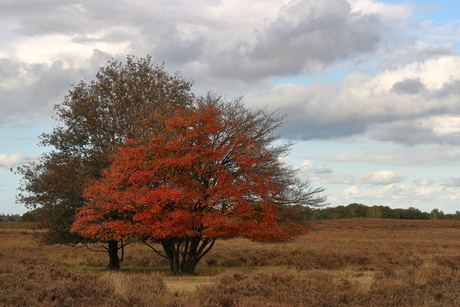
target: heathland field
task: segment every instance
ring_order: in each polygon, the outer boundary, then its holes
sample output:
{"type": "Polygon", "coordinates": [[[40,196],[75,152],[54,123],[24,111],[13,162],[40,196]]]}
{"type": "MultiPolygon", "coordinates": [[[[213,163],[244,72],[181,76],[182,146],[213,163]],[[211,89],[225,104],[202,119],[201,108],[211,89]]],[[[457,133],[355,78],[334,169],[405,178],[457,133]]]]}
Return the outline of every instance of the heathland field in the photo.
{"type": "Polygon", "coordinates": [[[344,219],[311,222],[311,233],[284,244],[263,244],[241,239],[217,242],[214,248],[202,261],[197,270],[198,276],[169,276],[167,263],[154,254],[150,249],[141,245],[128,245],[126,250],[121,272],[105,272],[107,254],[90,251],[86,247],[76,248],[65,246],[40,246],[34,241],[30,223],[0,223],[0,306],[192,306],[229,306],[247,307],[321,306],[460,306],[460,222],[443,220],[428,221],[414,220],[344,219]]]}

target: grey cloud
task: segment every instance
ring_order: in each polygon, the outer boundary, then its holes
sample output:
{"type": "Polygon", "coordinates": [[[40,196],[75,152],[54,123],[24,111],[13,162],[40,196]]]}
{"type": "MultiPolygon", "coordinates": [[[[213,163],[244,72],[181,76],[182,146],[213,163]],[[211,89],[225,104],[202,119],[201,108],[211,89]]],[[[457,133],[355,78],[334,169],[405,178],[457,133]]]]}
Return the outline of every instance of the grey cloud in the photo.
{"type": "Polygon", "coordinates": [[[308,71],[311,65],[326,65],[338,60],[348,59],[358,54],[367,53],[375,51],[380,39],[379,31],[380,21],[377,15],[359,15],[351,12],[350,4],[343,0],[331,0],[319,2],[308,0],[292,1],[282,9],[277,20],[273,22],[265,29],[255,29],[250,37],[242,38],[232,49],[224,51],[214,58],[211,64],[211,69],[214,74],[221,77],[250,79],[273,75],[299,74],[304,71],[308,71]]]}
{"type": "Polygon", "coordinates": [[[21,89],[25,91],[23,92],[15,91],[17,90],[0,89],[0,95],[2,98],[0,104],[2,111],[0,118],[0,123],[6,123],[15,121],[21,118],[27,118],[37,120],[49,120],[52,113],[53,105],[58,102],[55,98],[56,94],[60,91],[64,96],[64,92],[62,92],[53,85],[53,88],[48,88],[48,92],[41,88],[39,84],[44,85],[44,79],[30,86],[26,85],[21,89]],[[34,94],[38,94],[35,97],[34,94]]]}
{"type": "Polygon", "coordinates": [[[392,90],[398,93],[407,94],[417,94],[425,88],[424,84],[421,82],[419,78],[415,79],[411,79],[407,78],[403,80],[395,83],[394,82],[392,90]]]}
{"type": "Polygon", "coordinates": [[[0,82],[7,81],[5,80],[17,78],[19,75],[20,69],[20,65],[16,62],[6,59],[0,59],[0,82]]]}
{"type": "Polygon", "coordinates": [[[278,86],[267,91],[249,95],[246,100],[252,105],[259,106],[269,105],[273,108],[282,105],[280,112],[289,114],[290,122],[281,128],[280,132],[286,138],[297,140],[326,139],[342,138],[360,135],[379,141],[387,141],[409,145],[437,143],[460,145],[460,76],[457,69],[459,57],[448,57],[432,60],[425,63],[415,62],[397,69],[391,68],[375,76],[358,73],[351,74],[343,81],[341,89],[337,84],[326,85],[318,83],[307,85],[297,85],[287,84],[278,86]],[[413,79],[404,76],[419,73],[422,77],[413,79]],[[432,74],[438,74],[442,80],[450,80],[443,83],[438,79],[433,78],[432,74]],[[394,83],[394,79],[402,81],[394,83]]]}
{"type": "Polygon", "coordinates": [[[458,178],[450,177],[446,179],[443,184],[441,184],[442,186],[451,187],[460,187],[460,178],[458,178]]]}
{"type": "MultiPolygon", "coordinates": [[[[54,64],[27,64],[4,59],[0,68],[0,80],[12,80],[20,85],[16,87],[0,87],[2,112],[0,122],[7,122],[24,115],[33,118],[47,118],[52,112],[52,105],[60,102],[71,84],[86,78],[92,78],[99,67],[112,58],[124,60],[119,53],[126,52],[141,56],[151,54],[155,62],[165,61],[168,71],[180,70],[186,78],[193,77],[200,93],[211,88],[225,94],[239,95],[267,86],[271,79],[281,76],[289,76],[325,68],[340,60],[359,59],[376,51],[387,34],[391,34],[382,16],[352,12],[349,2],[342,0],[299,0],[290,2],[264,22],[250,22],[215,18],[210,12],[210,5],[205,1],[197,1],[192,7],[187,1],[139,1],[134,4],[123,0],[114,0],[109,3],[93,1],[26,0],[8,2],[0,13],[0,20],[10,20],[11,26],[0,31],[6,37],[47,35],[56,33],[66,35],[71,42],[82,45],[86,53],[94,43],[124,43],[122,47],[94,51],[93,57],[80,64],[85,70],[75,68],[68,54],[52,53],[54,64]],[[250,27],[243,31],[247,23],[250,27]]],[[[249,105],[255,101],[261,108],[268,104],[274,108],[282,107],[280,113],[288,113],[290,122],[279,131],[285,138],[304,140],[340,138],[367,133],[376,139],[415,144],[425,141],[458,142],[453,135],[436,136],[427,127],[407,126],[402,133],[394,122],[417,119],[422,116],[459,111],[452,104],[430,103],[427,99],[445,99],[460,96],[456,80],[446,84],[442,89],[431,90],[412,74],[392,80],[401,80],[382,93],[374,92],[361,99],[350,94],[350,88],[362,86],[361,81],[347,88],[348,92],[333,85],[318,85],[306,86],[299,90],[293,87],[277,88],[248,97],[249,105]],[[409,98],[422,93],[427,96],[416,107],[407,102],[411,114],[403,114],[408,111],[397,109],[409,98]],[[389,128],[381,132],[377,128],[389,128]]]]}
{"type": "Polygon", "coordinates": [[[456,79],[454,79],[449,82],[445,82],[441,88],[429,92],[428,97],[431,99],[443,99],[448,98],[454,96],[460,96],[460,80],[456,79]]]}
{"type": "Polygon", "coordinates": [[[389,141],[397,143],[400,143],[411,146],[418,144],[425,144],[436,143],[443,144],[460,145],[460,134],[454,130],[449,132],[441,133],[436,132],[440,129],[440,123],[430,122],[437,118],[443,118],[438,116],[429,116],[425,117],[394,121],[370,125],[365,134],[375,140],[382,141],[389,141]]]}
{"type": "MultiPolygon", "coordinates": [[[[55,104],[62,102],[72,84],[76,84],[88,75],[88,71],[72,67],[59,60],[55,61],[50,64],[29,64],[6,59],[0,59],[0,98],[0,107],[2,111],[0,114],[0,124],[4,123],[13,122],[21,118],[27,118],[37,120],[50,120],[54,113],[53,108],[55,104]]],[[[110,55],[100,52],[95,51],[94,56],[90,61],[94,67],[93,76],[100,65],[112,58],[110,55]]]]}
{"type": "MultiPolygon", "coordinates": [[[[58,34],[69,36],[73,42],[81,44],[91,44],[101,42],[115,43],[119,42],[129,43],[132,51],[138,55],[151,54],[155,60],[164,61],[169,65],[176,66],[182,71],[187,69],[184,65],[194,62],[200,62],[200,71],[196,73],[197,65],[189,70],[195,70],[194,76],[205,72],[221,78],[242,80],[253,85],[274,76],[296,75],[305,72],[314,72],[340,60],[347,60],[378,51],[384,32],[393,31],[383,25],[386,21],[379,14],[363,14],[352,11],[349,3],[344,0],[293,0],[281,8],[275,21],[268,19],[267,23],[228,20],[212,17],[212,6],[220,7],[221,3],[216,1],[196,1],[191,4],[185,1],[138,1],[134,3],[122,0],[114,0],[109,2],[65,0],[44,0],[40,1],[23,0],[6,2],[0,13],[0,19],[7,24],[11,33],[27,36],[36,36],[58,34]],[[177,25],[190,25],[189,32],[178,35],[177,25]]],[[[251,87],[245,86],[245,92],[251,87]]],[[[412,46],[418,42],[411,42],[412,46]]]]}
{"type": "Polygon", "coordinates": [[[400,121],[388,122],[369,125],[369,129],[368,129],[366,134],[375,140],[382,141],[391,141],[397,143],[402,143],[408,145],[412,145],[422,143],[430,143],[436,141],[436,137],[428,127],[423,127],[412,121],[406,120],[402,120],[400,121]]]}
{"type": "MultiPolygon", "coordinates": [[[[198,1],[192,5],[178,1],[140,1],[136,3],[123,0],[115,0],[107,2],[85,0],[81,1],[66,1],[45,0],[41,1],[15,1],[3,6],[0,12],[0,20],[8,24],[4,31],[10,31],[6,37],[11,37],[11,34],[29,37],[51,35],[58,34],[68,36],[71,41],[78,44],[93,44],[102,42],[111,43],[126,43],[131,45],[132,50],[150,54],[156,58],[167,61],[174,61],[178,60],[177,65],[197,58],[189,55],[199,49],[203,43],[203,36],[197,39],[179,38],[174,30],[176,26],[185,23],[205,27],[209,26],[210,18],[200,14],[208,6],[200,1],[198,1]]],[[[214,21],[214,25],[221,25],[224,21],[214,21]]],[[[201,33],[193,33],[195,37],[201,33]]],[[[0,38],[3,33],[0,29],[0,38]]],[[[215,44],[211,47],[216,48],[215,44]]]]}
{"type": "MultiPolygon", "coordinates": [[[[456,54],[455,50],[450,46],[446,47],[447,46],[440,46],[437,44],[433,44],[422,50],[422,51],[418,52],[418,57],[421,58],[430,58],[442,56],[447,55],[452,55],[456,54]]],[[[422,40],[418,41],[422,43],[422,40]]]]}
{"type": "MultiPolygon", "coordinates": [[[[12,33],[28,36],[59,34],[67,35],[75,43],[84,44],[125,42],[130,45],[130,52],[142,56],[148,53],[152,55],[155,61],[163,61],[181,71],[191,70],[193,76],[205,74],[223,78],[225,82],[238,80],[246,82],[246,86],[239,84],[243,93],[253,86],[266,82],[270,77],[294,75],[306,72],[314,72],[340,60],[346,60],[374,52],[378,49],[383,31],[390,31],[382,26],[382,16],[352,12],[349,3],[344,0],[330,0],[320,1],[306,0],[292,1],[281,8],[276,20],[255,23],[214,18],[209,12],[212,6],[218,6],[222,3],[205,1],[196,1],[192,5],[185,1],[141,1],[134,3],[121,0],[114,0],[109,3],[99,1],[51,0],[36,1],[26,0],[7,3],[0,13],[0,20],[9,20],[12,33]],[[187,33],[179,33],[177,26],[190,27],[187,33]],[[250,28],[245,27],[246,22],[250,28]]],[[[217,87],[223,85],[221,80],[217,87]]]]}
{"type": "Polygon", "coordinates": [[[343,121],[335,123],[330,123],[325,125],[321,125],[315,122],[302,119],[301,116],[296,116],[296,111],[286,112],[287,110],[285,108],[281,109],[281,113],[285,112],[289,115],[290,122],[287,123],[279,129],[279,133],[285,138],[295,140],[329,139],[345,138],[354,135],[358,135],[366,131],[367,123],[360,120],[358,121],[343,121]]]}
{"type": "Polygon", "coordinates": [[[15,33],[26,36],[32,36],[50,34],[54,33],[67,34],[75,33],[85,27],[88,27],[88,23],[80,19],[84,16],[79,9],[76,1],[48,1],[10,1],[2,5],[0,16],[3,20],[10,20],[15,33]]]}
{"type": "MultiPolygon", "coordinates": [[[[279,131],[285,138],[297,140],[323,139],[340,138],[363,133],[366,129],[368,125],[368,121],[359,114],[359,110],[345,118],[341,113],[339,116],[334,115],[342,110],[333,106],[334,102],[338,100],[339,92],[336,85],[321,85],[315,84],[310,86],[283,85],[271,89],[267,91],[249,95],[246,100],[250,106],[262,107],[269,106],[274,109],[281,105],[279,112],[283,114],[288,114],[289,122],[282,126],[279,131]]],[[[350,102],[350,109],[355,107],[350,102]]]]}
{"type": "Polygon", "coordinates": [[[141,20],[147,14],[140,6],[132,5],[124,1],[116,0],[109,2],[65,0],[62,1],[50,0],[42,1],[11,1],[2,5],[0,16],[3,20],[10,20],[15,33],[26,36],[37,36],[51,34],[58,34],[71,35],[105,30],[112,26],[129,25],[135,20],[141,20]]]}
{"type": "Polygon", "coordinates": [[[153,53],[156,57],[161,59],[168,63],[174,63],[177,65],[181,65],[191,61],[197,60],[202,55],[204,46],[206,40],[204,36],[199,34],[194,38],[181,37],[179,30],[175,27],[171,27],[170,29],[164,30],[160,38],[157,39],[154,45],[154,49],[153,53]]]}
{"type": "MultiPolygon", "coordinates": [[[[84,79],[88,78],[93,78],[99,68],[104,66],[106,65],[108,60],[113,60],[111,59],[117,60],[122,62],[126,60],[126,55],[112,54],[102,51],[98,49],[93,49],[93,53],[90,59],[89,60],[89,67],[86,71],[90,72],[85,74],[88,76],[84,79]]],[[[77,80],[73,82],[74,84],[81,80],[77,80]]]]}
{"type": "Polygon", "coordinates": [[[426,165],[456,165],[460,159],[460,151],[451,149],[453,147],[437,145],[425,146],[418,145],[409,147],[408,146],[400,147],[392,151],[380,151],[358,152],[344,152],[336,155],[317,157],[315,157],[326,161],[343,162],[368,162],[396,166],[412,166],[410,167],[426,165]]]}

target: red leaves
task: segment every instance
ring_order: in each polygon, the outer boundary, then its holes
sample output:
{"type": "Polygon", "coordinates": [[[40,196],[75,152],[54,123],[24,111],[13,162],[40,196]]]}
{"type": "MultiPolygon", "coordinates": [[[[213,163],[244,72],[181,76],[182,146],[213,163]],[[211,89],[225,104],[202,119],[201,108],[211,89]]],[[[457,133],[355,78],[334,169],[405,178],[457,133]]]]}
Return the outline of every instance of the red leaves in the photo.
{"type": "Polygon", "coordinates": [[[91,182],[84,195],[88,202],[78,213],[72,230],[85,236],[104,240],[123,239],[136,240],[140,238],[154,241],[166,238],[200,236],[211,238],[247,237],[259,241],[281,241],[299,233],[295,231],[296,226],[288,227],[279,218],[278,205],[273,196],[280,193],[276,180],[277,165],[269,151],[250,136],[239,132],[240,121],[228,118],[213,106],[205,105],[199,107],[178,111],[171,117],[155,116],[164,128],[160,133],[151,136],[147,139],[129,140],[114,158],[113,163],[101,180],[91,182]]]}

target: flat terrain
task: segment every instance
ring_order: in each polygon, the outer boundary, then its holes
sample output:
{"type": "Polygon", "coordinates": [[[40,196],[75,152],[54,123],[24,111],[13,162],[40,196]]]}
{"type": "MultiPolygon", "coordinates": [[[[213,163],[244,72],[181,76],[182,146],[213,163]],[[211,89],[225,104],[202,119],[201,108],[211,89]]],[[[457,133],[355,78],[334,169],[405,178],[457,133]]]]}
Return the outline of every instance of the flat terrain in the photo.
{"type": "Polygon", "coordinates": [[[368,219],[345,219],[311,222],[311,232],[288,243],[276,244],[255,243],[242,239],[219,241],[197,269],[198,276],[169,276],[167,263],[143,245],[129,245],[126,250],[121,272],[106,272],[107,256],[105,252],[95,252],[83,247],[78,248],[65,246],[40,246],[35,242],[31,223],[0,223],[0,241],[3,247],[0,251],[0,306],[229,306],[271,306],[275,307],[292,306],[460,306],[460,222],[439,220],[431,221],[368,219]]]}

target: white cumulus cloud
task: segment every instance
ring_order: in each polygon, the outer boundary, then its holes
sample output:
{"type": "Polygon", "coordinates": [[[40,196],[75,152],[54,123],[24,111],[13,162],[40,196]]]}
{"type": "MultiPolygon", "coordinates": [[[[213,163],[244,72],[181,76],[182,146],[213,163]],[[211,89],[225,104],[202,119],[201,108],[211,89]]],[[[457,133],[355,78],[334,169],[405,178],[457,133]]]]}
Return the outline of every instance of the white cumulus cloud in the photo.
{"type": "Polygon", "coordinates": [[[322,164],[315,164],[309,160],[305,160],[302,164],[302,170],[310,172],[312,172],[315,174],[327,174],[332,173],[332,170],[328,167],[322,164]]]}
{"type": "Polygon", "coordinates": [[[20,165],[25,164],[31,161],[37,157],[23,157],[22,155],[18,154],[8,154],[10,155],[4,154],[0,154],[0,167],[7,168],[11,168],[20,165]]]}
{"type": "Polygon", "coordinates": [[[426,178],[422,179],[420,179],[415,181],[414,183],[418,186],[428,186],[433,184],[434,182],[433,180],[426,178]]]}
{"type": "Polygon", "coordinates": [[[460,116],[460,55],[443,55],[400,66],[393,66],[377,74],[352,73],[343,80],[341,85],[315,83],[308,85],[283,84],[266,91],[250,95],[246,98],[250,103],[258,106],[269,105],[277,106],[279,101],[283,101],[283,111],[290,114],[291,123],[285,126],[283,132],[285,136],[294,139],[329,139],[359,135],[364,135],[375,140],[407,144],[460,144],[460,116]]]}
{"type": "Polygon", "coordinates": [[[311,181],[318,181],[324,184],[344,184],[348,185],[359,184],[382,185],[386,185],[400,182],[407,178],[407,174],[386,170],[353,174],[348,172],[344,173],[334,173],[333,170],[321,164],[317,164],[313,163],[309,160],[305,160],[302,165],[302,173],[304,177],[311,181]]]}
{"type": "Polygon", "coordinates": [[[356,183],[361,184],[386,185],[399,182],[405,179],[407,175],[403,173],[397,173],[393,171],[383,170],[381,171],[362,173],[356,175],[356,183]]]}

